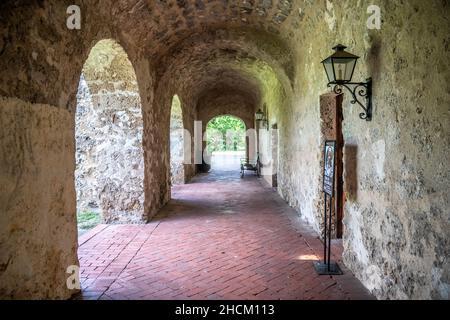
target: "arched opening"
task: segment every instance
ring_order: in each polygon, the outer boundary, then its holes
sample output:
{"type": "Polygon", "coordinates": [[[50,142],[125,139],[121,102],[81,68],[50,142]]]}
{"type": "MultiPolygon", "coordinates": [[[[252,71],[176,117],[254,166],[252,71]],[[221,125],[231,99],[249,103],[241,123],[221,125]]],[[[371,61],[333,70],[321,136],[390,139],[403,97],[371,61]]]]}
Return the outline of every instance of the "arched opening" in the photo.
{"type": "Polygon", "coordinates": [[[243,120],[237,117],[230,115],[221,115],[212,119],[207,123],[206,130],[206,145],[207,157],[212,169],[218,171],[239,171],[241,158],[245,157],[246,153],[246,126],[243,120]]]}
{"type": "Polygon", "coordinates": [[[92,49],[83,67],[78,88],[75,131],[76,139],[76,166],[75,177],[77,197],[77,215],[79,235],[99,223],[137,223],[143,221],[144,196],[143,187],[144,167],[142,141],[143,124],[140,99],[135,72],[127,54],[119,44],[113,40],[100,40],[92,49]]]}
{"type": "Polygon", "coordinates": [[[181,102],[178,95],[174,95],[172,99],[170,118],[170,169],[171,185],[184,184],[185,180],[184,167],[184,130],[182,112],[181,102]]]}

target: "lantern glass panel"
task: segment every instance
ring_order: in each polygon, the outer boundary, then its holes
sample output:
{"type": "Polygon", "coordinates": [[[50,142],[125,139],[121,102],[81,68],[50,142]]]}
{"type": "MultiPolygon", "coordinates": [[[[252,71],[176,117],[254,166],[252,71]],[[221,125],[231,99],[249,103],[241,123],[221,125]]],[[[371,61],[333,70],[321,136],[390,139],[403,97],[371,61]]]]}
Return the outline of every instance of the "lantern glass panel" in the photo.
{"type": "Polygon", "coordinates": [[[324,66],[327,77],[329,82],[333,82],[336,80],[334,74],[332,63],[332,60],[329,58],[322,62],[324,66]]]}
{"type": "Polygon", "coordinates": [[[334,69],[335,81],[338,82],[350,82],[353,74],[357,59],[351,58],[332,58],[332,64],[334,69]]]}
{"type": "Polygon", "coordinates": [[[257,121],[261,121],[262,120],[264,115],[262,111],[260,109],[255,113],[255,117],[257,121]]]}

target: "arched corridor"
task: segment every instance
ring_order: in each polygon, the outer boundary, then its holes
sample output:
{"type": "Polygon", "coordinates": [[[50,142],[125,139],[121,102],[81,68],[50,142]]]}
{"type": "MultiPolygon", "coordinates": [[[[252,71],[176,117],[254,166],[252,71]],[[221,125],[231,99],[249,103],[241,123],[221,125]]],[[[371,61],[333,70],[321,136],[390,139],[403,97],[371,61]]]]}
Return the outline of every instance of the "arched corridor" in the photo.
{"type": "Polygon", "coordinates": [[[304,298],[450,299],[450,224],[449,215],[450,165],[447,159],[450,153],[449,36],[449,1],[409,1],[333,0],[314,1],[292,0],[83,0],[77,4],[49,1],[0,1],[0,299],[26,299],[117,298],[304,298]],[[241,120],[246,130],[244,157],[239,153],[225,170],[210,168],[206,131],[209,122],[225,114],[241,120]],[[319,251],[328,236],[335,240],[333,251],[345,275],[319,278],[314,272],[311,257],[323,258],[327,250],[319,251]],[[91,230],[80,226],[94,215],[102,222],[91,230]],[[255,171],[240,175],[242,168],[255,171]],[[324,155],[326,142],[332,150],[324,155]]]}

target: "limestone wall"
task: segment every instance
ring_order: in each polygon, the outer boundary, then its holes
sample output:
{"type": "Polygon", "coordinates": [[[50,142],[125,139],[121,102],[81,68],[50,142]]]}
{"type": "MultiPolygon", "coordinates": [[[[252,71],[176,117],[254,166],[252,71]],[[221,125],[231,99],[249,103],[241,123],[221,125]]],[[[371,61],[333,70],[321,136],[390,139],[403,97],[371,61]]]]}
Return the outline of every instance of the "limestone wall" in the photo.
{"type": "Polygon", "coordinates": [[[82,70],[91,49],[99,40],[112,38],[121,44],[135,70],[135,88],[139,87],[142,107],[144,164],[144,211],[146,220],[157,212],[170,198],[164,159],[164,146],[167,141],[160,126],[161,111],[154,107],[154,75],[147,56],[135,42],[140,42],[136,33],[134,38],[116,30],[114,25],[134,24],[138,21],[150,21],[147,19],[119,18],[118,12],[128,12],[132,9],[112,7],[118,2],[108,1],[99,2],[88,1],[80,5],[83,19],[82,30],[69,30],[66,26],[67,4],[61,2],[20,4],[7,1],[0,4],[0,73],[0,94],[13,103],[2,101],[0,107],[0,118],[2,125],[0,142],[1,156],[0,236],[1,254],[0,269],[0,297],[21,298],[69,298],[72,292],[67,289],[65,272],[68,265],[77,265],[76,195],[74,182],[75,162],[75,123],[76,95],[82,70]]]}
{"type": "Polygon", "coordinates": [[[142,109],[138,92],[121,90],[109,91],[98,91],[92,94],[83,76],[81,77],[77,98],[76,129],[76,172],[77,212],[88,211],[100,212],[104,223],[139,223],[147,220],[144,214],[144,197],[143,186],[144,168],[142,138],[143,125],[142,118],[142,109]]]}
{"type": "Polygon", "coordinates": [[[182,184],[185,182],[184,164],[184,137],[183,118],[180,99],[179,101],[178,96],[174,96],[172,102],[170,118],[170,161],[171,185],[182,184]]]}
{"type": "Polygon", "coordinates": [[[74,152],[74,115],[66,110],[49,105],[28,103],[18,99],[0,97],[0,297],[7,298],[39,299],[52,298],[68,299],[73,292],[65,286],[68,275],[65,270],[71,265],[78,265],[77,250],[77,230],[76,226],[74,174],[75,165],[74,152]]]}
{"type": "Polygon", "coordinates": [[[345,176],[345,190],[347,197],[344,216],[344,262],[378,298],[397,298],[450,299],[450,246],[449,203],[450,171],[447,158],[450,153],[449,74],[447,60],[449,49],[448,33],[449,21],[444,12],[449,12],[448,4],[437,1],[409,1],[401,3],[390,1],[376,1],[382,7],[382,30],[369,30],[366,26],[368,1],[328,1],[322,5],[302,4],[302,27],[310,32],[299,33],[295,40],[300,45],[296,58],[296,78],[295,85],[298,89],[290,109],[280,113],[280,167],[279,178],[280,192],[290,204],[298,208],[300,215],[319,230],[321,187],[319,94],[326,92],[326,77],[320,61],[332,53],[331,47],[337,43],[347,44],[351,52],[361,56],[353,79],[364,80],[368,75],[374,78],[374,116],[371,122],[360,120],[358,107],[349,103],[349,96],[345,94],[344,104],[345,176]]]}

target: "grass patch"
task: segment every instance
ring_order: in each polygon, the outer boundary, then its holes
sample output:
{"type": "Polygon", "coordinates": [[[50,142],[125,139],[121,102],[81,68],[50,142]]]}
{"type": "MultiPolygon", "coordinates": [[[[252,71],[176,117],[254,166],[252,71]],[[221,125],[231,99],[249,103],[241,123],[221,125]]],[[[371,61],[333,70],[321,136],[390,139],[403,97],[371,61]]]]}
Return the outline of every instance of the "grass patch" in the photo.
{"type": "Polygon", "coordinates": [[[94,212],[79,212],[77,214],[78,228],[84,230],[88,230],[93,228],[101,222],[101,218],[99,214],[94,212]]]}

